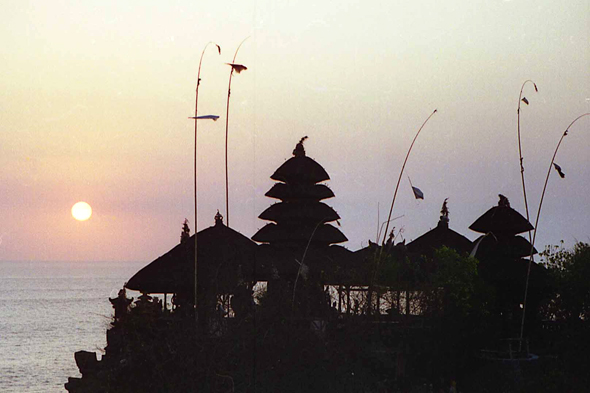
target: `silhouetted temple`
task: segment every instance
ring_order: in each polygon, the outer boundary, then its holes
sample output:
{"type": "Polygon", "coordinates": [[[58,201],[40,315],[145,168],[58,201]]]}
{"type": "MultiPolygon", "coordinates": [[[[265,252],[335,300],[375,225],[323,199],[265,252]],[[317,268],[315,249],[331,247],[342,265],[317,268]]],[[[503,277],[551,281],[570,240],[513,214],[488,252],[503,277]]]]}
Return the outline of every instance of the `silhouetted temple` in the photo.
{"type": "Polygon", "coordinates": [[[305,137],[299,141],[293,152],[293,157],[288,160],[275,171],[271,179],[280,182],[276,184],[264,195],[281,200],[264,211],[258,218],[271,222],[258,231],[252,238],[255,241],[279,246],[299,248],[308,244],[321,245],[325,246],[348,241],[342,232],[328,223],[338,220],[339,216],[332,208],[320,201],[334,196],[333,192],[325,185],[316,183],[329,180],[329,176],[321,165],[306,155],[303,145],[305,137]]]}
{"type": "MultiPolygon", "coordinates": [[[[379,279],[375,274],[375,260],[386,255],[392,260],[402,261],[399,279],[404,291],[420,286],[407,261],[421,264],[424,271],[432,273],[437,268],[433,261],[435,250],[445,246],[465,255],[470,253],[480,260],[479,268],[481,276],[498,291],[497,313],[516,315],[523,296],[522,291],[529,261],[520,258],[528,257],[531,251],[531,244],[519,234],[534,228],[520,213],[511,208],[507,198],[501,196],[498,204],[487,211],[471,225],[470,229],[483,234],[474,242],[449,228],[449,211],[445,200],[436,227],[407,244],[401,243],[394,245],[391,238],[383,250],[378,244],[353,252],[336,244],[348,241],[341,231],[331,224],[341,218],[324,200],[334,197],[334,193],[324,183],[331,178],[321,165],[306,155],[304,147],[305,136],[296,145],[292,155],[270,177],[277,182],[265,195],[280,200],[261,213],[259,218],[268,222],[249,239],[224,224],[219,212],[215,218],[215,225],[198,233],[198,299],[201,316],[210,315],[220,303],[233,316],[235,311],[230,299],[244,295],[250,297],[257,282],[267,282],[268,297],[277,301],[277,309],[286,309],[285,304],[291,299],[291,308],[298,308],[298,315],[319,318],[329,313],[334,294],[328,295],[327,289],[330,285],[337,294],[338,312],[350,313],[352,308],[351,291],[366,295],[374,290],[378,299],[382,294],[379,279]]],[[[174,294],[174,307],[182,307],[194,303],[194,235],[141,270],[128,281],[126,288],[146,293],[174,294]]],[[[541,269],[533,262],[532,299],[544,286],[538,276],[541,269]]],[[[403,306],[409,314],[409,305],[403,306]]],[[[389,290],[401,291],[400,287],[389,290]]]]}
{"type": "MultiPolygon", "coordinates": [[[[353,252],[339,245],[348,239],[334,224],[341,216],[323,201],[335,195],[325,183],[331,178],[321,165],[306,155],[303,138],[296,144],[293,155],[270,176],[277,183],[264,195],[278,200],[258,216],[267,223],[250,239],[225,225],[218,211],[214,225],[198,232],[197,269],[195,273],[195,235],[191,236],[185,222],[179,244],[134,274],[124,288],[143,292],[133,304],[122,289],[116,299],[110,299],[115,311],[102,361],[97,361],[95,353],[80,351],[74,356],[84,378],[70,378],[65,387],[72,393],[107,392],[102,386],[127,386],[128,375],[135,375],[130,391],[169,391],[168,386],[176,386],[175,391],[235,391],[250,392],[265,387],[272,391],[302,391],[280,384],[296,370],[305,370],[306,375],[321,375],[312,379],[317,391],[344,391],[357,379],[356,370],[366,369],[365,380],[351,391],[364,390],[367,382],[380,392],[383,386],[403,386],[414,367],[430,374],[430,378],[440,385],[440,376],[454,376],[459,360],[452,358],[461,344],[465,354],[483,349],[490,341],[515,337],[520,326],[525,282],[528,272],[531,243],[519,234],[532,230],[533,226],[500,195],[500,200],[469,227],[482,234],[474,243],[449,227],[449,212],[445,198],[437,226],[408,243],[395,241],[393,234],[385,244],[373,244],[353,252]],[[154,364],[148,365],[146,356],[156,362],[160,371],[154,379],[154,364]],[[167,383],[155,388],[154,381],[167,379],[167,383]],[[197,304],[195,316],[195,276],[197,280],[197,304]],[[172,310],[167,309],[168,295],[172,296],[172,310]],[[458,332],[457,317],[466,328],[458,332]],[[327,378],[332,382],[323,386],[317,383],[327,378]],[[164,294],[164,302],[150,294],[164,294]],[[436,281],[443,275],[450,281],[436,281]],[[479,303],[479,296],[485,296],[485,302],[479,303]],[[481,314],[474,308],[485,307],[481,314]],[[427,366],[435,360],[437,367],[427,366]]],[[[527,324],[533,327],[546,287],[544,268],[531,261],[527,324]]]]}
{"type": "Polygon", "coordinates": [[[265,195],[280,200],[261,213],[259,218],[270,222],[257,232],[251,239],[264,244],[259,245],[257,256],[257,266],[268,274],[263,275],[268,284],[268,292],[279,304],[292,297],[292,308],[296,305],[299,311],[298,315],[318,316],[328,312],[331,303],[324,292],[324,285],[342,282],[346,271],[345,267],[352,263],[353,252],[334,244],[348,241],[339,229],[329,224],[341,218],[331,207],[320,201],[333,197],[333,193],[326,185],[317,183],[329,180],[329,176],[322,166],[306,155],[303,143],[307,137],[303,137],[297,144],[290,159],[285,162],[272,174],[271,179],[278,182],[265,195]]]}
{"type": "MultiPolygon", "coordinates": [[[[502,316],[503,321],[502,328],[505,336],[517,330],[520,325],[524,296],[525,283],[530,263],[530,281],[527,302],[531,310],[536,309],[547,287],[545,269],[541,266],[534,262],[528,262],[532,246],[530,242],[518,234],[530,231],[534,229],[530,222],[510,206],[508,199],[500,194],[498,205],[491,208],[475,221],[469,228],[477,232],[485,234],[474,241],[474,249],[472,253],[479,261],[479,271],[482,279],[495,289],[495,304],[491,310],[502,316]]],[[[526,313],[531,322],[536,318],[536,312],[526,313]]],[[[537,249],[532,249],[533,254],[537,253],[537,249]]]]}
{"type": "Polygon", "coordinates": [[[491,208],[474,222],[469,228],[474,231],[485,234],[476,239],[475,244],[479,243],[475,256],[495,254],[499,253],[507,257],[528,257],[531,252],[531,246],[530,242],[518,234],[530,231],[534,229],[528,220],[510,206],[508,199],[504,195],[499,195],[499,200],[498,205],[491,208]]]}
{"type": "MultiPolygon", "coordinates": [[[[256,244],[245,236],[223,224],[223,217],[217,212],[214,225],[198,232],[198,303],[203,321],[214,310],[218,302],[224,303],[229,309],[230,297],[238,293],[242,293],[245,283],[254,281],[254,264],[256,252],[256,244]]],[[[174,307],[186,308],[194,304],[194,244],[195,238],[193,234],[188,241],[182,242],[172,249],[149,264],[134,275],[126,284],[126,288],[146,293],[174,294],[173,303],[174,307]]]]}
{"type": "MultiPolygon", "coordinates": [[[[320,201],[333,197],[334,193],[324,184],[319,183],[329,180],[329,176],[322,166],[306,155],[303,144],[306,137],[300,140],[293,151],[293,156],[279,167],[270,178],[278,182],[265,195],[280,200],[261,213],[259,218],[270,222],[258,231],[251,239],[262,244],[258,246],[241,234],[223,224],[223,218],[218,213],[215,219],[215,225],[198,233],[198,300],[200,308],[208,309],[204,314],[210,315],[217,301],[221,301],[227,309],[232,308],[229,299],[244,286],[251,290],[257,282],[269,282],[269,293],[276,287],[295,289],[295,282],[300,281],[299,288],[314,286],[321,303],[325,303],[321,285],[347,282],[348,268],[356,263],[351,251],[333,244],[348,241],[343,232],[328,223],[341,219],[331,207],[320,201]]],[[[175,294],[174,305],[181,306],[194,303],[194,234],[188,241],[182,242],[138,272],[126,283],[126,288],[146,293],[175,294]]]]}

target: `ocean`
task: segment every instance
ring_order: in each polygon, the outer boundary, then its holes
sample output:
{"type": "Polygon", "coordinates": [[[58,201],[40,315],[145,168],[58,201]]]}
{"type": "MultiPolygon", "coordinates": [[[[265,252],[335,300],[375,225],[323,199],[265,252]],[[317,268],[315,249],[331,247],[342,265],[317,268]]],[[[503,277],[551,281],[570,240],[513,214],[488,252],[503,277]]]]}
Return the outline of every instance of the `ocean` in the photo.
{"type": "Polygon", "coordinates": [[[116,296],[118,291],[133,274],[148,263],[144,262],[24,262],[0,261],[0,392],[41,392],[45,393],[66,392],[64,385],[70,377],[80,376],[74,360],[74,352],[81,350],[96,351],[100,360],[102,350],[106,345],[106,331],[111,320],[112,308],[108,298],[116,296]]]}

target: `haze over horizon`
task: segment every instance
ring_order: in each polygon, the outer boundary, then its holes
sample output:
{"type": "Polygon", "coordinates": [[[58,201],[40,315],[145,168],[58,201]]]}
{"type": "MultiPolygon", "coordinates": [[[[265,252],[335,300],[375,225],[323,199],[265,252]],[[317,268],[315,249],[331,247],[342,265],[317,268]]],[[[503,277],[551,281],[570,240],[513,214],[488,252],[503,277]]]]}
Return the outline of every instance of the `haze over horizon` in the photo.
{"type": "MultiPolygon", "coordinates": [[[[178,244],[183,220],[188,217],[193,232],[193,120],[197,69],[201,52],[209,40],[222,46],[221,56],[211,46],[204,56],[198,113],[220,115],[220,120],[199,123],[199,231],[213,224],[217,208],[225,217],[224,158],[225,112],[230,62],[239,43],[250,35],[235,60],[249,69],[233,77],[229,132],[230,226],[249,238],[266,223],[256,217],[275,200],[263,196],[274,183],[269,176],[289,157],[298,140],[307,134],[306,153],[324,167],[332,179],[326,183],[337,197],[324,201],[340,214],[341,231],[350,239],[344,246],[354,251],[375,240],[379,208],[380,221],[385,221],[401,165],[416,131],[434,109],[438,110],[421,133],[407,164],[393,214],[396,231],[401,227],[408,242],[436,226],[443,200],[449,197],[450,227],[472,240],[479,236],[467,227],[497,202],[500,193],[508,197],[513,207],[525,216],[518,159],[516,113],[520,88],[525,80],[532,79],[540,89],[537,94],[529,83],[523,91],[530,105],[521,105],[521,128],[529,207],[533,224],[544,181],[556,145],[567,124],[590,109],[590,3],[580,0],[564,3],[518,0],[393,3],[253,1],[205,3],[180,0],[170,3],[154,2],[4,2],[0,35],[3,70],[0,74],[0,260],[86,260],[151,261],[178,244]],[[92,217],[86,221],[74,221],[69,209],[80,200],[92,205],[92,217]],[[426,194],[423,201],[415,201],[407,177],[426,194]]],[[[590,116],[574,124],[555,158],[567,176],[563,179],[552,171],[542,211],[536,249],[564,240],[566,248],[590,239],[589,199],[590,191],[590,116]]]]}

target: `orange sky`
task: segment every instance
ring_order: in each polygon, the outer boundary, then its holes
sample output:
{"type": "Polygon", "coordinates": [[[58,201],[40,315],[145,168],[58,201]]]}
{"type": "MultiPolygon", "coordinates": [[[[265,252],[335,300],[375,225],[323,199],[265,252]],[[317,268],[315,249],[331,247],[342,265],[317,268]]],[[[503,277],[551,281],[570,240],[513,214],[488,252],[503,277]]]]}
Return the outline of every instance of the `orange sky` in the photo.
{"type": "MultiPolygon", "coordinates": [[[[221,57],[212,48],[204,55],[199,113],[221,115],[220,121],[201,123],[199,139],[199,230],[211,225],[217,208],[225,215],[223,155],[225,115],[229,63],[239,42],[249,35],[236,60],[249,68],[233,78],[230,120],[230,210],[232,227],[250,237],[265,223],[255,217],[274,201],[263,196],[272,185],[269,175],[289,156],[298,139],[307,134],[306,152],[326,168],[336,198],[325,201],[337,210],[350,249],[356,250],[376,236],[378,204],[384,221],[404,156],[418,127],[436,107],[438,112],[420,135],[405,171],[426,196],[425,201],[415,202],[405,175],[393,216],[405,215],[394,223],[410,241],[436,225],[442,201],[448,196],[452,228],[472,239],[477,235],[466,228],[497,201],[497,193],[505,194],[524,215],[516,139],[516,108],[521,84],[532,78],[540,88],[537,94],[527,85],[524,93],[532,105],[523,107],[521,120],[530,212],[535,216],[546,171],[556,144],[565,127],[577,116],[590,111],[590,12],[587,1],[572,1],[566,4],[544,1],[401,2],[331,2],[221,1],[214,4],[178,0],[172,3],[149,1],[114,2],[3,2],[0,30],[0,53],[4,62],[0,74],[0,260],[152,260],[177,244],[184,217],[193,222],[193,123],[186,118],[194,112],[194,91],[199,55],[210,39],[222,45],[221,57]],[[89,202],[94,211],[91,220],[77,223],[70,215],[71,206],[80,199],[89,202]]],[[[575,125],[556,158],[566,174],[565,180],[552,173],[542,213],[537,248],[564,239],[569,246],[576,240],[589,241],[590,123],[589,116],[575,125]]]]}

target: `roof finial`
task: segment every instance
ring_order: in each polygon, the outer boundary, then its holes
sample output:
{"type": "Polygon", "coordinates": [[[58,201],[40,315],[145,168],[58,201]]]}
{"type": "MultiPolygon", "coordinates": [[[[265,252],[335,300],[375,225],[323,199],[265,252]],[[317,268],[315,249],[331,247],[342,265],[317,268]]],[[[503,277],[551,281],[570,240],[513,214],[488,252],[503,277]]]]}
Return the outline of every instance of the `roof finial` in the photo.
{"type": "Polygon", "coordinates": [[[293,151],[293,155],[296,157],[302,157],[306,155],[305,150],[303,146],[303,142],[309,137],[307,136],[302,137],[300,140],[293,151]]]}
{"type": "Polygon", "coordinates": [[[498,206],[503,207],[510,207],[510,203],[508,199],[508,198],[501,194],[499,194],[499,199],[498,206]]]}
{"type": "Polygon", "coordinates": [[[218,209],[217,212],[214,218],[215,218],[215,225],[222,224],[223,224],[223,217],[220,213],[218,209]]]}
{"type": "Polygon", "coordinates": [[[445,199],[442,206],[441,211],[440,221],[443,222],[448,223],[449,221],[449,211],[447,205],[448,198],[445,198],[445,199]]]}
{"type": "Polygon", "coordinates": [[[184,243],[190,239],[190,229],[188,225],[189,221],[186,217],[183,223],[182,230],[180,238],[180,243],[184,243]]]}

